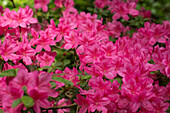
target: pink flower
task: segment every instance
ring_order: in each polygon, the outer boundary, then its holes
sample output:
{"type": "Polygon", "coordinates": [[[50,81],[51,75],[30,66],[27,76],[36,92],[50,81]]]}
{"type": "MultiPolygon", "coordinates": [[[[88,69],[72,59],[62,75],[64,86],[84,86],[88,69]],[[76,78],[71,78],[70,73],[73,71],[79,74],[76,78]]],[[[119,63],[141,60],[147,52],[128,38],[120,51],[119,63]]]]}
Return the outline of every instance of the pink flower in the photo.
{"type": "MultiPolygon", "coordinates": [[[[57,102],[57,106],[65,106],[71,104],[71,101],[69,100],[67,100],[64,98],[62,99],[57,102]]],[[[70,108],[65,108],[67,109],[59,109],[58,108],[57,113],[61,113],[70,112],[70,108]]]]}
{"type": "Polygon", "coordinates": [[[165,75],[170,78],[170,67],[169,69],[170,65],[169,48],[168,50],[168,48],[169,44],[166,49],[161,47],[160,49],[159,46],[155,46],[154,52],[152,56],[153,59],[155,63],[155,67],[158,67],[161,73],[165,75]]]}
{"type": "Polygon", "coordinates": [[[9,40],[10,39],[5,39],[5,40],[2,45],[0,42],[0,54],[5,61],[12,60],[16,60],[19,56],[14,53],[19,49],[17,48],[19,48],[17,44],[16,43],[9,40]]]}
{"type": "Polygon", "coordinates": [[[75,102],[80,106],[81,106],[80,111],[79,109],[79,113],[86,113],[87,110],[90,111],[89,107],[90,101],[86,98],[85,98],[79,94],[76,95],[77,99],[74,99],[75,102]]]}
{"type": "Polygon", "coordinates": [[[103,56],[104,52],[100,49],[100,45],[96,44],[92,45],[94,46],[90,46],[87,48],[85,48],[85,53],[84,51],[85,55],[85,56],[82,60],[87,63],[93,62],[94,63],[101,60],[98,60],[103,56]]]}
{"type": "Polygon", "coordinates": [[[55,52],[47,52],[41,51],[40,54],[37,55],[36,58],[40,64],[40,67],[49,66],[52,64],[55,58],[55,56],[58,54],[55,52]]]}
{"type": "MultiPolygon", "coordinates": [[[[37,71],[36,71],[29,73],[22,69],[19,69],[16,77],[12,80],[11,80],[9,85],[11,86],[15,86],[15,88],[12,89],[15,90],[17,94],[20,94],[20,92],[17,91],[19,90],[14,89],[17,88],[21,90],[22,92],[21,94],[23,95],[24,92],[23,92],[22,87],[25,86],[27,87],[27,92],[29,96],[33,98],[35,105],[34,103],[33,109],[34,109],[36,113],[40,113],[40,107],[46,108],[50,107],[50,102],[46,99],[50,96],[51,96],[55,97],[58,96],[58,93],[51,89],[50,83],[52,75],[48,73],[44,72],[41,72],[39,75],[37,71]]],[[[21,96],[18,96],[18,98],[21,98],[21,96]]],[[[7,102],[9,102],[8,100],[7,102]]]]}
{"type": "Polygon", "coordinates": [[[107,113],[107,109],[108,108],[104,107],[110,103],[110,99],[106,97],[103,97],[103,93],[97,91],[97,92],[94,93],[96,94],[89,99],[90,103],[89,108],[91,112],[94,112],[95,110],[100,111],[102,111],[102,113],[107,113]]]}
{"type": "Polygon", "coordinates": [[[14,28],[18,26],[20,26],[24,28],[28,27],[25,25],[30,25],[32,23],[37,23],[37,19],[36,18],[32,18],[33,14],[32,8],[31,10],[29,7],[29,6],[24,7],[26,8],[19,8],[18,12],[16,16],[18,17],[16,18],[15,18],[13,22],[13,26],[14,28]]]}
{"type": "Polygon", "coordinates": [[[24,59],[22,60],[24,61],[26,65],[30,65],[32,62],[31,57],[35,55],[36,53],[34,49],[32,47],[31,49],[31,45],[32,44],[28,43],[24,42],[26,43],[22,42],[19,44],[19,48],[17,52],[16,53],[18,56],[19,54],[20,59],[24,59]]]}
{"type": "Polygon", "coordinates": [[[142,7],[139,13],[143,18],[151,18],[151,11],[150,10],[146,10],[144,9],[146,8],[142,7]]]}
{"type": "Polygon", "coordinates": [[[55,42],[53,38],[56,38],[54,37],[49,37],[50,34],[48,33],[48,29],[45,31],[40,31],[40,38],[36,38],[34,44],[37,45],[36,50],[36,52],[40,52],[42,49],[43,48],[47,51],[51,51],[51,47],[48,45],[55,45],[55,42]]]}
{"type": "Polygon", "coordinates": [[[43,11],[46,12],[48,11],[48,9],[47,5],[49,4],[50,0],[34,0],[35,5],[34,6],[35,9],[40,9],[41,7],[43,11]]]}
{"type": "Polygon", "coordinates": [[[116,76],[116,74],[114,74],[114,69],[113,65],[111,61],[113,59],[102,57],[100,60],[100,62],[96,62],[94,65],[96,69],[104,75],[106,76],[106,78],[110,79],[114,79],[116,76]]]}
{"type": "Polygon", "coordinates": [[[170,100],[170,81],[166,86],[165,97],[165,101],[170,100]]]}
{"type": "Polygon", "coordinates": [[[97,70],[94,66],[93,64],[91,67],[89,67],[85,66],[84,68],[85,72],[86,72],[90,75],[92,75],[92,77],[96,77],[100,76],[98,77],[103,77],[102,73],[97,70]]]}
{"type": "Polygon", "coordinates": [[[107,24],[107,28],[106,28],[108,32],[109,30],[109,35],[113,37],[114,38],[116,38],[120,36],[122,31],[124,35],[125,33],[125,32],[129,30],[129,27],[128,26],[126,27],[123,26],[121,22],[117,21],[111,21],[113,22],[108,22],[107,24]]]}
{"type": "Polygon", "coordinates": [[[162,98],[152,98],[151,102],[153,107],[151,110],[151,111],[156,113],[161,112],[162,113],[166,113],[166,112],[169,107],[169,103],[168,102],[164,102],[162,98]]]}
{"type": "Polygon", "coordinates": [[[21,111],[23,107],[23,103],[21,103],[14,108],[11,107],[13,102],[17,99],[21,98],[24,94],[24,91],[23,90],[10,85],[8,86],[7,87],[0,90],[1,101],[2,105],[2,109],[7,113],[21,113],[21,111]]]}
{"type": "Polygon", "coordinates": [[[73,66],[73,70],[72,70],[67,67],[66,67],[63,72],[64,72],[64,76],[62,76],[63,78],[68,80],[72,82],[74,82],[72,83],[76,86],[79,81],[79,77],[77,76],[78,74],[78,72],[76,68],[74,67],[73,66]]]}
{"type": "Polygon", "coordinates": [[[63,4],[65,0],[55,0],[54,3],[56,6],[56,8],[60,8],[63,7],[63,4]]]}
{"type": "Polygon", "coordinates": [[[0,25],[3,27],[8,26],[14,28],[18,27],[19,26],[24,27],[22,28],[26,28],[28,24],[29,25],[33,23],[37,23],[37,19],[36,18],[32,18],[33,14],[32,8],[31,10],[29,7],[29,6],[24,7],[26,8],[19,8],[18,12],[14,11],[10,11],[10,10],[6,8],[4,12],[4,15],[2,17],[2,22],[0,22],[0,25]]]}
{"type": "Polygon", "coordinates": [[[25,87],[29,88],[33,86],[33,82],[35,81],[33,77],[30,75],[34,74],[38,74],[38,72],[35,72],[29,73],[25,70],[23,69],[19,69],[17,73],[17,75],[10,83],[11,86],[14,86],[19,89],[22,89],[23,86],[27,86],[25,87]]]}
{"type": "Polygon", "coordinates": [[[63,25],[62,23],[57,25],[59,26],[56,28],[57,35],[56,42],[58,42],[62,40],[63,36],[65,36],[68,32],[69,34],[69,32],[70,29],[68,25],[63,25]]]}
{"type": "Polygon", "coordinates": [[[107,5],[109,4],[110,0],[95,0],[95,2],[94,3],[97,8],[103,8],[107,5]]]}
{"type": "Polygon", "coordinates": [[[16,17],[14,16],[18,14],[17,13],[16,11],[11,11],[7,8],[6,7],[3,15],[2,17],[1,15],[0,22],[0,26],[4,27],[9,26],[9,27],[13,27],[13,21],[16,17]]]}
{"type": "Polygon", "coordinates": [[[4,13],[3,8],[4,7],[0,6],[0,13],[3,14],[4,13]]]}
{"type": "Polygon", "coordinates": [[[129,14],[133,16],[138,16],[139,12],[139,11],[135,9],[136,7],[136,3],[134,2],[129,2],[128,0],[127,5],[127,9],[129,10],[129,14]]]}
{"type": "Polygon", "coordinates": [[[115,20],[119,19],[121,17],[125,20],[129,20],[128,14],[129,12],[126,6],[126,3],[124,2],[117,4],[117,6],[115,6],[115,11],[114,9],[115,14],[113,15],[112,19],[115,20]]]}
{"type": "Polygon", "coordinates": [[[64,36],[65,44],[63,45],[65,49],[77,48],[78,44],[77,40],[78,36],[78,32],[75,30],[72,31],[71,32],[70,30],[69,35],[64,36]]]}

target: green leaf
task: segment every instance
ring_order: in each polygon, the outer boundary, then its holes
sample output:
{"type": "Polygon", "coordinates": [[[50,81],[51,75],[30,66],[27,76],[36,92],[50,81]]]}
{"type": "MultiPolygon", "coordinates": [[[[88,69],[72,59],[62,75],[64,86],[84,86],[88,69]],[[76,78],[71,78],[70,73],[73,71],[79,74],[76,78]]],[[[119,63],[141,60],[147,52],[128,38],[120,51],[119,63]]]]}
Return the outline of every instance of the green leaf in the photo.
{"type": "Polygon", "coordinates": [[[37,66],[35,65],[27,65],[27,66],[31,72],[37,70],[37,66]]]}
{"type": "Polygon", "coordinates": [[[52,81],[50,82],[52,89],[56,88],[56,83],[52,81]]]}
{"type": "Polygon", "coordinates": [[[72,62],[68,59],[65,59],[64,62],[64,66],[70,64],[72,62]]]}
{"type": "Polygon", "coordinates": [[[19,98],[20,99],[16,99],[12,104],[12,108],[13,108],[20,104],[21,103],[21,99],[19,98]]]}
{"type": "Polygon", "coordinates": [[[42,67],[42,69],[47,69],[51,67],[52,66],[46,66],[42,67]]]}
{"type": "Polygon", "coordinates": [[[54,66],[58,67],[64,64],[60,61],[54,64],[56,65],[54,66]]]}
{"type": "Polygon", "coordinates": [[[54,68],[50,67],[47,72],[50,73],[54,70],[52,69],[54,68]]]}
{"type": "Polygon", "coordinates": [[[52,79],[60,82],[65,83],[65,85],[69,85],[73,86],[73,83],[70,81],[60,77],[52,77],[52,79]]]}
{"type": "Polygon", "coordinates": [[[0,73],[0,77],[8,76],[11,77],[15,77],[17,74],[18,69],[10,69],[5,71],[4,71],[0,73]]]}
{"type": "Polygon", "coordinates": [[[90,7],[87,7],[87,10],[92,12],[94,9],[90,7]]]}
{"type": "Polygon", "coordinates": [[[37,69],[42,71],[44,69],[49,69],[51,67],[49,66],[45,66],[41,68],[39,68],[37,69]]]}
{"type": "Polygon", "coordinates": [[[115,80],[119,82],[118,83],[122,84],[123,83],[121,78],[116,78],[114,79],[113,78],[113,82],[115,80]]]}
{"type": "Polygon", "coordinates": [[[1,109],[0,108],[0,113],[4,113],[5,112],[1,109]]]}
{"type": "Polygon", "coordinates": [[[84,75],[86,76],[82,76],[80,77],[84,80],[85,79],[91,79],[92,76],[90,75],[84,75]]]}
{"type": "Polygon", "coordinates": [[[27,94],[27,88],[28,87],[24,86],[21,88],[23,89],[25,94],[27,94]]]}
{"type": "Polygon", "coordinates": [[[23,96],[22,95],[21,100],[25,107],[32,107],[34,104],[33,98],[28,96],[23,96]]]}

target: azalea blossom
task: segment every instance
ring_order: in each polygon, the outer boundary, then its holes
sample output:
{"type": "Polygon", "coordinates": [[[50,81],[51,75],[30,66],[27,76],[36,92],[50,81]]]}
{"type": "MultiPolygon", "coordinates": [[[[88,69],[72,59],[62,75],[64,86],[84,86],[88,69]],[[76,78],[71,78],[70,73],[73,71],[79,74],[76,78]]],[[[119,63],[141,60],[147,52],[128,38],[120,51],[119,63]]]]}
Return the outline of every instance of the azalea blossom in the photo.
{"type": "Polygon", "coordinates": [[[34,0],[35,5],[34,6],[35,9],[40,9],[41,7],[43,11],[46,12],[48,11],[48,6],[47,5],[49,4],[50,0],[34,0]]]}

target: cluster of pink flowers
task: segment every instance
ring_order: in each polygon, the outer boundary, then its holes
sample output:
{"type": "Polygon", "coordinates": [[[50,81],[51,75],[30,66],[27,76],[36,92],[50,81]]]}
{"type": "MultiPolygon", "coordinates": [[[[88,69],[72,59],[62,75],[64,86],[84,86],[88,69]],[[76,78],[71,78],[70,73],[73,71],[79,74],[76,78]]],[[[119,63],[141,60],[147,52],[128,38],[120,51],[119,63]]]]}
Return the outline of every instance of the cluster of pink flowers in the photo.
{"type": "Polygon", "coordinates": [[[49,83],[51,80],[52,75],[48,73],[44,72],[41,72],[39,75],[38,71],[36,71],[29,73],[25,70],[23,69],[19,69],[16,77],[8,81],[8,84],[4,84],[0,91],[1,101],[3,108],[3,110],[7,113],[21,113],[21,111],[24,107],[23,103],[20,103],[17,107],[13,108],[11,107],[13,102],[17,99],[18,99],[25,95],[23,94],[25,93],[31,97],[33,98],[34,104],[33,109],[34,109],[36,113],[41,113],[40,107],[44,108],[48,108],[52,105],[51,104],[47,99],[49,96],[56,97],[58,96],[58,92],[55,92],[55,90],[52,90],[49,83]],[[26,92],[24,92],[23,87],[26,87],[26,92]]]}
{"type": "Polygon", "coordinates": [[[24,8],[19,8],[18,12],[14,11],[15,10],[11,11],[7,8],[5,10],[2,17],[1,15],[0,18],[0,27],[10,27],[15,28],[19,26],[23,28],[26,28],[28,24],[29,25],[33,23],[37,23],[37,19],[32,17],[33,16],[33,12],[32,9],[31,9],[27,6],[24,8]]]}
{"type": "MultiPolygon", "coordinates": [[[[57,76],[73,83],[73,87],[77,88],[79,92],[74,100],[75,103],[80,106],[79,113],[102,111],[102,113],[126,113],[133,113],[137,112],[142,113],[165,113],[169,107],[170,93],[170,82],[165,86],[159,86],[159,82],[154,79],[158,76],[150,72],[159,72],[170,78],[170,25],[170,21],[164,21],[163,24],[158,24],[146,22],[143,28],[139,28],[131,37],[127,36],[120,37],[122,32],[125,36],[130,27],[124,25],[118,20],[121,16],[125,20],[129,19],[128,15],[137,16],[139,12],[135,9],[136,7],[137,0],[128,0],[125,2],[122,0],[96,0],[95,3],[96,7],[101,8],[108,6],[112,13],[114,13],[112,22],[108,22],[103,26],[103,19],[97,19],[97,14],[93,14],[83,12],[79,13],[74,7],[74,0],[55,0],[56,8],[65,7],[65,11],[63,11],[63,16],[59,18],[59,23],[56,27],[54,20],[51,19],[50,22],[45,30],[38,30],[30,25],[38,23],[37,19],[33,17],[33,10],[27,6],[24,8],[19,8],[18,12],[5,8],[4,12],[0,6],[0,36],[4,34],[5,40],[0,42],[0,60],[6,61],[3,67],[3,70],[14,69],[19,68],[16,77],[6,77],[0,78],[0,104],[6,113],[20,113],[22,110],[27,109],[22,102],[13,108],[12,105],[14,101],[23,97],[24,96],[28,96],[33,99],[34,104],[32,107],[36,113],[40,113],[42,108],[47,108],[71,104],[72,101],[68,99],[67,103],[65,98],[57,102],[48,100],[48,97],[52,97],[56,98],[62,93],[56,90],[57,89],[63,87],[64,83],[52,79],[52,75],[57,78],[57,76]],[[42,71],[37,71],[29,72],[26,66],[36,66],[41,69],[45,66],[51,66],[55,59],[57,53],[53,51],[51,47],[56,45],[56,43],[62,44],[61,48],[68,49],[74,49],[79,58],[79,70],[74,67],[71,69],[67,67],[63,70],[54,70],[49,73],[42,71]],[[93,77],[87,82],[88,88],[85,90],[80,84],[81,80],[80,73],[84,76],[90,75],[93,77]],[[115,43],[109,40],[110,36],[114,38],[118,38],[115,43]],[[50,82],[54,82],[57,86],[53,89],[50,82]],[[159,47],[158,43],[164,43],[166,47],[159,47]],[[14,66],[8,64],[8,61],[12,61],[14,66]],[[155,63],[147,63],[152,59],[155,63]]],[[[42,8],[44,12],[49,11],[47,6],[51,0],[34,0],[36,9],[42,8]]],[[[59,113],[69,112],[70,109],[58,109],[59,113]]],[[[51,113],[52,113],[52,110],[47,110],[51,113]]]]}
{"type": "Polygon", "coordinates": [[[125,20],[129,20],[129,18],[128,14],[132,15],[133,16],[138,16],[139,12],[139,11],[134,8],[136,8],[136,4],[137,0],[136,2],[133,0],[127,0],[127,2],[126,2],[123,0],[95,0],[95,3],[96,7],[100,8],[104,8],[106,6],[110,7],[108,9],[112,12],[110,13],[114,13],[113,18],[112,16],[113,20],[116,20],[120,18],[121,17],[125,20]]]}

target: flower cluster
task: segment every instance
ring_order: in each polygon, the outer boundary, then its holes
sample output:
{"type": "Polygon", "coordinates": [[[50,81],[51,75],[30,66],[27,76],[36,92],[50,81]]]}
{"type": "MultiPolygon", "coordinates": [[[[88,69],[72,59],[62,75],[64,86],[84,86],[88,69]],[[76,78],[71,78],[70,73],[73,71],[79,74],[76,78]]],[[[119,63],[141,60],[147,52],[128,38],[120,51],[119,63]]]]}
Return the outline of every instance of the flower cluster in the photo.
{"type": "Polygon", "coordinates": [[[116,20],[120,18],[121,17],[125,20],[129,20],[129,18],[128,14],[132,15],[133,16],[138,16],[139,12],[139,11],[135,9],[136,7],[136,2],[132,0],[127,0],[127,2],[126,2],[122,0],[111,0],[113,1],[107,0],[95,0],[95,3],[96,7],[100,8],[104,8],[106,6],[110,7],[108,8],[113,14],[114,12],[113,18],[112,16],[113,20],[116,20]]]}
{"type": "MultiPolygon", "coordinates": [[[[33,17],[33,10],[27,6],[16,11],[0,7],[0,36],[4,37],[4,40],[0,40],[0,62],[2,66],[0,77],[0,104],[2,110],[6,113],[19,113],[32,111],[39,113],[46,111],[50,113],[55,112],[63,113],[70,112],[69,107],[77,106],[79,113],[93,112],[98,111],[104,113],[137,113],[165,113],[169,107],[170,95],[170,83],[163,85],[158,80],[165,78],[166,81],[170,79],[170,21],[163,21],[163,24],[158,24],[147,22],[144,23],[144,27],[138,29],[130,36],[125,32],[130,31],[130,27],[122,23],[118,20],[121,16],[126,21],[130,20],[128,15],[138,16],[139,12],[135,9],[138,0],[127,0],[127,2],[120,0],[95,0],[95,6],[98,8],[103,8],[107,5],[109,10],[113,13],[112,20],[105,23],[103,18],[98,19],[98,15],[89,13],[81,12],[74,8],[74,0],[54,0],[55,9],[65,7],[57,25],[55,20],[51,19],[44,30],[41,30],[41,25],[38,24],[38,19],[33,17]],[[72,64],[64,67],[66,59],[61,66],[59,64],[66,53],[74,54],[70,56],[75,56],[76,67],[72,64]],[[61,54],[63,54],[62,59],[57,59],[61,54]],[[57,69],[59,65],[63,68],[57,69]],[[116,39],[115,42],[109,40],[116,39]]],[[[41,7],[44,12],[48,12],[48,5],[51,0],[35,0],[34,9],[40,9],[41,7]]],[[[141,12],[144,18],[149,18],[150,14],[145,14],[141,12]]]]}

